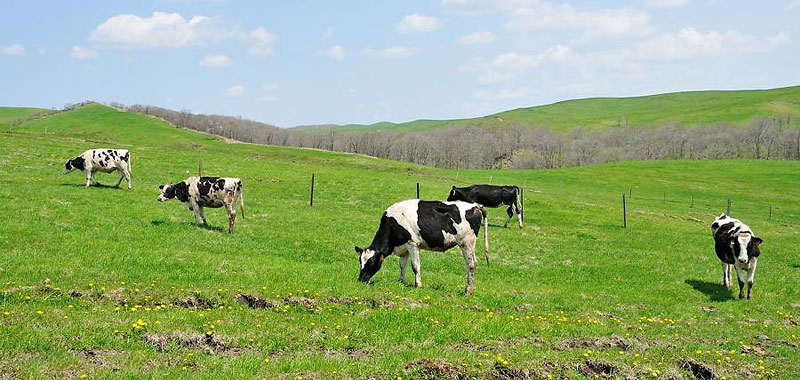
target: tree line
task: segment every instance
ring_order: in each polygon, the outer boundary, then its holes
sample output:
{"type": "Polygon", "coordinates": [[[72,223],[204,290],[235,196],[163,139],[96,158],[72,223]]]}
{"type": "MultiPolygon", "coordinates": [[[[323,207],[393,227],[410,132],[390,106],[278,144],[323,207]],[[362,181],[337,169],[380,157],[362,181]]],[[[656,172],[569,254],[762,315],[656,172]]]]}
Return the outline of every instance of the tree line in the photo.
{"type": "Polygon", "coordinates": [[[177,111],[159,107],[140,105],[125,107],[119,104],[111,104],[129,111],[158,117],[178,126],[244,142],[273,145],[314,148],[340,152],[355,153],[451,169],[468,168],[500,168],[547,169],[628,160],[685,159],[721,159],[742,158],[798,160],[800,155],[800,120],[789,115],[756,118],[743,127],[724,124],[686,126],[678,123],[647,126],[626,126],[597,130],[576,126],[561,135],[543,127],[533,127],[514,124],[501,128],[486,129],[468,125],[453,126],[449,128],[421,131],[339,131],[334,127],[300,128],[285,129],[239,117],[193,114],[187,110],[177,111]]]}

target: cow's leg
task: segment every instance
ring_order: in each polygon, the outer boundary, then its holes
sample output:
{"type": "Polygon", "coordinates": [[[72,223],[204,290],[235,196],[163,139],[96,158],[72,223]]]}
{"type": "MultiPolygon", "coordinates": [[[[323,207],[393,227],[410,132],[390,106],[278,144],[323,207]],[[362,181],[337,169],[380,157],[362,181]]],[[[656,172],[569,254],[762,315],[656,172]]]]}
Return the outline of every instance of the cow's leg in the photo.
{"type": "Polygon", "coordinates": [[[723,283],[725,287],[729,290],[730,290],[731,283],[731,279],[730,266],[732,265],[723,262],[722,264],[723,274],[723,283]]]}
{"type": "Polygon", "coordinates": [[[94,171],[93,173],[92,171],[91,176],[92,184],[95,185],[97,184],[97,180],[96,179],[94,171]]]}
{"type": "Polygon", "coordinates": [[[132,187],[131,180],[132,176],[130,170],[128,169],[127,168],[124,172],[125,177],[127,184],[128,189],[131,189],[132,187]]]}
{"type": "Polygon", "coordinates": [[[743,293],[743,289],[745,284],[744,279],[745,281],[745,277],[742,269],[738,261],[734,264],[737,271],[737,277],[739,288],[739,299],[743,299],[744,298],[743,293]]]}
{"type": "Polygon", "coordinates": [[[232,203],[225,206],[228,212],[229,220],[229,234],[233,234],[233,232],[235,224],[236,215],[235,208],[235,204],[232,203]]]}
{"type": "Polygon", "coordinates": [[[91,186],[91,185],[93,178],[93,173],[92,173],[89,171],[85,171],[86,179],[87,179],[86,186],[87,187],[91,186]]]}
{"type": "Polygon", "coordinates": [[[505,220],[504,228],[507,228],[508,226],[509,221],[510,221],[514,214],[513,209],[512,211],[512,206],[510,206],[506,209],[508,217],[506,221],[505,220]]]}
{"type": "Polygon", "coordinates": [[[753,258],[753,262],[751,267],[750,268],[747,273],[747,283],[748,287],[747,294],[747,299],[752,299],[752,291],[754,276],[756,270],[757,262],[757,258],[753,258]]]}
{"type": "Polygon", "coordinates": [[[117,182],[115,185],[116,188],[120,188],[119,187],[122,181],[125,176],[123,173],[124,173],[122,169],[118,169],[119,177],[117,182]]]}
{"type": "Polygon", "coordinates": [[[208,227],[208,225],[206,217],[204,213],[204,210],[202,206],[196,205],[196,207],[195,207],[200,217],[202,218],[203,224],[206,227],[208,227]]]}
{"type": "Polygon", "coordinates": [[[472,241],[461,246],[462,253],[464,257],[467,271],[466,277],[465,296],[468,296],[472,294],[474,283],[474,277],[476,265],[475,248],[475,240],[472,241]]]}
{"type": "Polygon", "coordinates": [[[408,246],[408,250],[411,261],[412,266],[412,270],[415,276],[415,287],[422,287],[421,274],[420,269],[421,269],[419,253],[420,251],[418,247],[411,242],[408,246]]]}
{"type": "Polygon", "coordinates": [[[399,281],[404,284],[405,284],[406,272],[407,265],[409,256],[407,252],[404,256],[399,256],[400,272],[399,281]]]}
{"type": "Polygon", "coordinates": [[[523,224],[521,211],[519,208],[519,204],[515,202],[513,205],[515,214],[516,214],[518,220],[518,224],[519,228],[523,228],[523,224]]]}

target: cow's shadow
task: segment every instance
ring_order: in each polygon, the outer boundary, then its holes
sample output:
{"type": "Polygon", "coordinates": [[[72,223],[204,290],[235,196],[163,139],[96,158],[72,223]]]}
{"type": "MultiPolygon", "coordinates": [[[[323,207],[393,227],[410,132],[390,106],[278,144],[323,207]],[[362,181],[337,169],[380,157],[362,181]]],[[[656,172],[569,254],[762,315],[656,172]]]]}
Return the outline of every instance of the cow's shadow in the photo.
{"type": "Polygon", "coordinates": [[[189,226],[195,228],[218,232],[222,232],[227,233],[227,227],[224,227],[212,225],[204,226],[203,224],[197,225],[193,222],[184,222],[178,223],[170,221],[164,220],[151,220],[151,225],[156,227],[169,226],[167,225],[178,226],[189,226]]]}
{"type": "MultiPolygon", "coordinates": [[[[109,189],[123,189],[122,185],[118,187],[117,186],[109,185],[105,185],[101,183],[97,182],[99,183],[94,184],[88,187],[94,188],[109,189]]],[[[80,184],[74,183],[62,183],[61,186],[76,187],[86,187],[84,183],[80,184]]]]}
{"type": "Polygon", "coordinates": [[[688,279],[684,281],[694,289],[707,295],[711,301],[720,302],[734,300],[735,298],[730,290],[720,283],[693,279],[688,279]]]}

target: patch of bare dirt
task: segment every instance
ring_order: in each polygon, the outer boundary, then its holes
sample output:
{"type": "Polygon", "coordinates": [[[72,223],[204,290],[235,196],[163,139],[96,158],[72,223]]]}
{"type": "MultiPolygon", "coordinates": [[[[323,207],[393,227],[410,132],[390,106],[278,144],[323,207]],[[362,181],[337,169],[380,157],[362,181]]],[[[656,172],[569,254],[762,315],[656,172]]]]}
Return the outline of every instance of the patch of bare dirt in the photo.
{"type": "Polygon", "coordinates": [[[100,367],[112,368],[113,369],[118,369],[117,367],[111,364],[109,358],[113,356],[121,354],[122,352],[113,350],[101,349],[83,349],[79,352],[85,357],[93,364],[100,367]]]}
{"type": "Polygon", "coordinates": [[[216,304],[212,301],[200,295],[195,295],[172,302],[174,305],[190,309],[211,309],[216,308],[216,304]]]}
{"type": "Polygon", "coordinates": [[[714,369],[706,364],[689,359],[681,359],[680,364],[681,368],[693,374],[695,378],[703,380],[716,378],[718,376],[714,369]]]}
{"type": "Polygon", "coordinates": [[[423,380],[468,380],[468,375],[460,368],[446,361],[437,359],[419,359],[407,364],[405,367],[406,372],[413,378],[423,380]]]}
{"type": "Polygon", "coordinates": [[[234,354],[243,351],[239,348],[227,346],[222,340],[215,335],[202,334],[198,333],[187,333],[178,331],[167,334],[153,333],[145,333],[141,335],[141,340],[154,346],[160,352],[166,351],[171,343],[175,344],[182,347],[204,349],[213,354],[234,354]]]}
{"type": "Polygon", "coordinates": [[[630,349],[634,346],[634,343],[617,336],[613,335],[609,337],[591,338],[574,338],[560,341],[556,346],[556,350],[581,349],[592,349],[596,350],[615,349],[626,351],[630,349]]]}
{"type": "Polygon", "coordinates": [[[274,301],[264,299],[254,296],[246,294],[239,294],[235,297],[237,302],[251,308],[260,309],[269,309],[276,308],[280,307],[280,304],[274,301]]]}
{"type": "Polygon", "coordinates": [[[595,377],[608,378],[612,377],[617,371],[616,367],[608,363],[600,361],[592,360],[586,360],[583,364],[579,365],[578,370],[581,373],[585,376],[591,378],[595,377]]]}

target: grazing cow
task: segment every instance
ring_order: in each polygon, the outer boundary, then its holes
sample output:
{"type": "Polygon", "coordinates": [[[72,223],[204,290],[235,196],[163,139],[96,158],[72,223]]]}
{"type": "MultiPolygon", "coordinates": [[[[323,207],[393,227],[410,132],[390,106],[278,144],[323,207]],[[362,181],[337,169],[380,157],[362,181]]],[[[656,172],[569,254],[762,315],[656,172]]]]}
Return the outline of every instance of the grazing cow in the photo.
{"type": "Polygon", "coordinates": [[[397,255],[400,261],[400,281],[405,282],[406,265],[410,256],[413,271],[415,275],[415,287],[421,287],[420,263],[419,250],[445,251],[455,246],[460,246],[466,263],[467,271],[465,294],[470,295],[473,289],[473,281],[476,264],[475,249],[477,238],[482,222],[484,223],[484,255],[488,265],[489,259],[488,231],[485,212],[482,206],[473,203],[457,202],[425,201],[414,199],[396,203],[386,209],[382,216],[379,227],[369,247],[365,249],[355,246],[355,251],[359,254],[360,268],[359,281],[368,282],[380,268],[385,259],[392,254],[397,255]]]}
{"type": "Polygon", "coordinates": [[[507,211],[508,218],[503,226],[508,228],[508,224],[512,217],[516,214],[521,229],[523,225],[521,214],[521,210],[518,199],[520,192],[519,186],[471,185],[473,186],[460,188],[453,186],[447,199],[449,201],[462,201],[476,203],[489,208],[495,208],[504,205],[508,206],[507,211]]]}
{"type": "Polygon", "coordinates": [[[235,210],[237,199],[240,203],[242,217],[244,217],[244,200],[241,180],[237,178],[203,177],[191,177],[176,184],[159,185],[161,193],[157,201],[164,202],[170,199],[179,199],[195,216],[195,223],[199,225],[199,219],[202,218],[203,224],[208,227],[203,207],[215,208],[225,207],[229,217],[229,234],[233,233],[236,215],[235,210]]]}
{"type": "Polygon", "coordinates": [[[79,170],[83,171],[87,179],[86,186],[88,187],[92,184],[97,184],[95,177],[95,172],[99,172],[110,173],[114,171],[119,171],[119,178],[115,186],[118,187],[124,177],[128,185],[128,189],[131,189],[131,161],[130,152],[125,149],[92,149],[84,152],[76,158],[67,161],[64,166],[63,174],[67,174],[75,170],[79,170]]]}
{"type": "Polygon", "coordinates": [[[736,267],[739,289],[739,298],[742,300],[745,276],[743,272],[747,271],[747,299],[751,299],[754,274],[756,269],[758,258],[760,254],[760,246],[763,240],[755,235],[749,227],[737,219],[731,218],[723,213],[714,220],[711,226],[715,244],[715,250],[718,257],[722,262],[723,272],[723,283],[730,290],[731,280],[730,268],[732,264],[736,267]]]}

